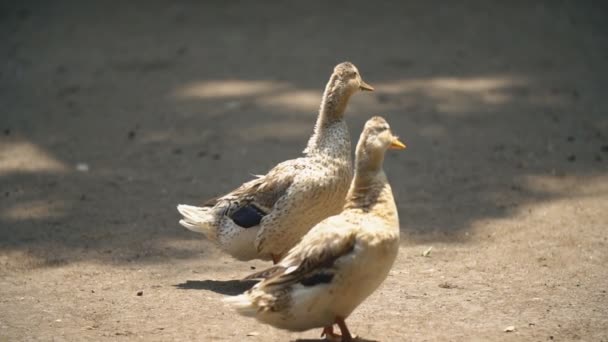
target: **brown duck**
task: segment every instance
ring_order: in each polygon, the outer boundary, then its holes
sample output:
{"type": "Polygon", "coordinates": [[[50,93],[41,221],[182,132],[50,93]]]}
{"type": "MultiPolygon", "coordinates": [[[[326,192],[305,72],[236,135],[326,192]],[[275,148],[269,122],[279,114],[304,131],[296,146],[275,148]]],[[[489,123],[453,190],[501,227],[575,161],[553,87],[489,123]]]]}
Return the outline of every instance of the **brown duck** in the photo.
{"type": "Polygon", "coordinates": [[[275,263],[307,233],[313,226],[329,216],[336,214],[342,209],[352,176],[351,147],[349,133],[343,116],[350,97],[359,90],[370,91],[374,89],[364,82],[356,67],[350,61],[336,65],[325,90],[314,131],[301,157],[280,163],[264,175],[245,183],[226,195],[210,200],[202,206],[178,205],[177,209],[183,216],[179,223],[188,229],[204,234],[226,252],[239,260],[272,259],[275,263]]]}

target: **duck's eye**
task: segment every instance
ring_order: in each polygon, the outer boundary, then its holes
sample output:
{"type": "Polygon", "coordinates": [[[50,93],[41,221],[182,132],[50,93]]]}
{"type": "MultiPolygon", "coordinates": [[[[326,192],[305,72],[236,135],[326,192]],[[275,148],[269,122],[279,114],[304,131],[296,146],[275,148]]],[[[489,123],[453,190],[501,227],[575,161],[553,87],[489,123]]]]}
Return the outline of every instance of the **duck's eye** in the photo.
{"type": "Polygon", "coordinates": [[[355,71],[353,74],[354,77],[355,75],[355,78],[358,74],[359,73],[355,71]]]}

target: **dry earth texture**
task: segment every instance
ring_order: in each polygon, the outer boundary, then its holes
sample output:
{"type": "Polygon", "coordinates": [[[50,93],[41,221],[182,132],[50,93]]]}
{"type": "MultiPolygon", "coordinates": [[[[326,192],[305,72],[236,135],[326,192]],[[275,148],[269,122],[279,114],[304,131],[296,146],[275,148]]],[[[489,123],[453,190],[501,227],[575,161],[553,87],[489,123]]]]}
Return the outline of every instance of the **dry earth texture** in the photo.
{"type": "Polygon", "coordinates": [[[608,44],[608,7],[601,1],[444,1],[193,2],[33,2],[15,2],[0,6],[0,341],[283,341],[318,339],[320,331],[291,334],[236,315],[220,303],[221,296],[239,293],[246,288],[235,280],[268,263],[233,261],[201,236],[179,227],[176,203],[195,203],[222,193],[302,151],[312,129],[324,85],[335,63],[351,59],[377,92],[355,95],[346,115],[354,140],[368,117],[381,113],[409,146],[405,152],[388,154],[386,169],[396,195],[401,219],[402,245],[398,259],[385,284],[348,319],[352,331],[368,341],[608,341],[608,44]]]}

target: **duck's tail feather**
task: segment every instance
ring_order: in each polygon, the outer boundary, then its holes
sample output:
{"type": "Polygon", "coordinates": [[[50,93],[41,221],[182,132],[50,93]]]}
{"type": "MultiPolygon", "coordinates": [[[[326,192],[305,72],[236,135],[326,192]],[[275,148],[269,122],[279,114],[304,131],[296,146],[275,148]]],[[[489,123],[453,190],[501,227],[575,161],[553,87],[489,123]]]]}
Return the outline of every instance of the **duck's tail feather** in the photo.
{"type": "Polygon", "coordinates": [[[227,304],[234,309],[240,314],[244,316],[253,317],[258,313],[259,308],[252,302],[251,298],[248,293],[244,293],[237,296],[226,296],[221,300],[226,304],[227,304]]]}
{"type": "Polygon", "coordinates": [[[285,272],[286,268],[285,266],[280,265],[276,265],[267,269],[249,275],[242,279],[242,281],[257,280],[262,280],[270,278],[278,274],[285,272]]]}
{"type": "Polygon", "coordinates": [[[215,216],[215,210],[211,207],[199,207],[180,204],[177,209],[183,217],[179,222],[183,226],[188,229],[196,232],[204,234],[210,239],[215,240],[217,236],[216,231],[217,220],[215,216]]]}

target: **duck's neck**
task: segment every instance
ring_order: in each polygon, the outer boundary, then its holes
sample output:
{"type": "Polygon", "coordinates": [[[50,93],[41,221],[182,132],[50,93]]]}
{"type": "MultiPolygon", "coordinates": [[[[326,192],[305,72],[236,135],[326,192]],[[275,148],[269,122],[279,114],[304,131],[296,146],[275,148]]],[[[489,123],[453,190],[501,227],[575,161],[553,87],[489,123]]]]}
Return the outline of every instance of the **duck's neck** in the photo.
{"type": "MultiPolygon", "coordinates": [[[[361,145],[365,143],[365,141],[360,141],[356,152],[355,169],[358,176],[354,181],[360,182],[365,187],[367,183],[380,178],[386,179],[383,169],[384,153],[368,153],[361,145]]],[[[353,185],[357,185],[354,182],[353,185]]]]}
{"type": "Polygon", "coordinates": [[[313,134],[310,138],[304,152],[305,154],[318,153],[339,149],[347,149],[350,156],[350,139],[343,118],[344,113],[351,94],[342,87],[338,87],[338,80],[336,74],[332,76],[326,87],[324,92],[318,117],[315,126],[313,134]],[[336,147],[338,146],[331,146],[340,140],[346,140],[348,146],[336,147]]]}
{"type": "Polygon", "coordinates": [[[392,191],[382,167],[383,163],[384,155],[368,156],[363,156],[357,155],[355,173],[353,180],[346,199],[346,203],[344,209],[360,209],[367,212],[373,210],[390,221],[398,221],[397,211],[392,191]]]}

